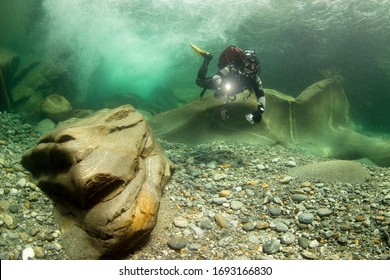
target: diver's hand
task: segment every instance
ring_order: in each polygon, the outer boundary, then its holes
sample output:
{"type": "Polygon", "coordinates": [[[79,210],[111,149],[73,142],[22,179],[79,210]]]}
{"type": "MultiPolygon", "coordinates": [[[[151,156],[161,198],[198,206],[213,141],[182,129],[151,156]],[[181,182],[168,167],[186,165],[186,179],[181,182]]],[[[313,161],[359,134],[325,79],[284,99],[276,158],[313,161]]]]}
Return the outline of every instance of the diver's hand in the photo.
{"type": "Polygon", "coordinates": [[[246,117],[247,121],[251,123],[252,124],[259,123],[261,121],[262,117],[262,111],[256,111],[251,114],[247,114],[246,117]]]}

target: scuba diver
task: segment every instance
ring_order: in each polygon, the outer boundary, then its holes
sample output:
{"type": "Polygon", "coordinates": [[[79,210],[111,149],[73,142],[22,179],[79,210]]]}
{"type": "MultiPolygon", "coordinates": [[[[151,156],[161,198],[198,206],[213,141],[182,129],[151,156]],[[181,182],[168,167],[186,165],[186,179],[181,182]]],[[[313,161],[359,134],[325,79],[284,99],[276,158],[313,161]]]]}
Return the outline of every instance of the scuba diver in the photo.
{"type": "Polygon", "coordinates": [[[218,64],[219,70],[213,77],[206,77],[209,63],[213,57],[210,53],[204,51],[193,45],[190,45],[196,53],[204,58],[204,61],[198,72],[196,83],[199,86],[203,88],[203,90],[199,96],[202,97],[207,89],[211,89],[215,90],[214,96],[217,98],[224,97],[224,109],[221,110],[220,114],[222,119],[224,120],[229,118],[229,113],[227,105],[229,101],[234,101],[236,98],[236,94],[240,93],[247,89],[255,93],[257,100],[257,110],[250,114],[246,114],[245,116],[248,122],[252,124],[260,122],[265,108],[265,98],[261,80],[259,76],[260,67],[260,63],[256,56],[254,51],[248,50],[243,50],[235,46],[229,46],[220,55],[218,64]]]}

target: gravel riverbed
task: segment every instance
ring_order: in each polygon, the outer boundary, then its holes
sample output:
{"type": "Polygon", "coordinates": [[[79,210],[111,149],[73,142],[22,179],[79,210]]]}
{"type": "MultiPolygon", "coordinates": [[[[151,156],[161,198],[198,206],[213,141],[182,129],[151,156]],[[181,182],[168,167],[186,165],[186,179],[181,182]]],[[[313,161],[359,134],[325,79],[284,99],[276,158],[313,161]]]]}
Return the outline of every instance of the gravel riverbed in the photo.
{"type": "MultiPolygon", "coordinates": [[[[163,191],[158,222],[147,244],[127,257],[131,259],[175,260],[246,259],[250,260],[265,259],[287,259],[291,260],[308,259],[338,260],[361,259],[390,259],[390,169],[363,165],[370,175],[366,181],[357,184],[325,181],[299,178],[289,175],[289,168],[329,160],[309,155],[299,150],[290,150],[279,146],[271,147],[226,142],[212,143],[194,146],[160,141],[166,153],[176,166],[176,171],[163,191]]],[[[25,124],[19,115],[0,113],[0,259],[69,259],[60,241],[61,232],[52,215],[53,201],[36,186],[30,173],[20,165],[21,155],[36,143],[39,136],[30,124],[25,124]]]]}

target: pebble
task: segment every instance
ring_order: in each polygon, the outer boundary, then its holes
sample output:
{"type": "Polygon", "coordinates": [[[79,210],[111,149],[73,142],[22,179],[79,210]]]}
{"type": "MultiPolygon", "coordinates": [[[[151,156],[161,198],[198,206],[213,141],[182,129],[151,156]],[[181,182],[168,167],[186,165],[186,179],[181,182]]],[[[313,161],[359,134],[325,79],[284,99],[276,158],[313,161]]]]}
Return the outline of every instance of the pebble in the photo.
{"type": "Polygon", "coordinates": [[[224,247],[231,243],[233,239],[231,239],[233,238],[229,236],[227,237],[221,238],[218,242],[218,246],[220,247],[224,247]]]}
{"type": "Polygon", "coordinates": [[[27,184],[27,182],[25,178],[21,178],[16,184],[16,187],[19,188],[24,188],[27,184]]]}
{"type": "Polygon", "coordinates": [[[302,252],[301,255],[306,259],[313,260],[317,259],[316,255],[313,253],[309,251],[306,250],[302,252]]]}
{"type": "Polygon", "coordinates": [[[195,234],[195,235],[199,236],[203,235],[204,232],[203,231],[201,228],[193,224],[189,224],[188,227],[192,229],[195,234]]]}
{"type": "Polygon", "coordinates": [[[175,219],[174,217],[173,223],[176,227],[183,228],[187,227],[188,226],[188,222],[185,218],[181,217],[176,217],[175,219]]]}
{"type": "Polygon", "coordinates": [[[234,210],[239,210],[243,207],[243,203],[239,201],[234,200],[233,202],[232,200],[230,207],[234,210]]]}
{"type": "Polygon", "coordinates": [[[278,216],[282,213],[282,209],[279,207],[270,207],[269,210],[271,216],[278,216]]]}
{"type": "Polygon", "coordinates": [[[167,244],[170,248],[175,250],[179,250],[187,246],[188,242],[186,239],[179,237],[172,237],[174,238],[169,239],[167,243],[167,244]]]}
{"type": "Polygon", "coordinates": [[[305,249],[309,247],[309,240],[307,238],[303,237],[299,237],[298,240],[298,242],[299,246],[305,249]]]}
{"type": "Polygon", "coordinates": [[[340,230],[344,231],[348,231],[352,229],[352,227],[350,223],[348,222],[343,222],[342,224],[341,222],[340,229],[340,230]]]}
{"type": "Polygon", "coordinates": [[[259,244],[260,242],[259,238],[255,235],[254,234],[250,234],[252,235],[249,235],[248,240],[249,242],[255,244],[259,244]]]}
{"type": "Polygon", "coordinates": [[[309,247],[311,248],[315,248],[319,246],[320,244],[317,240],[313,240],[309,242],[309,247]]]}
{"type": "Polygon", "coordinates": [[[294,243],[295,239],[295,235],[294,234],[290,232],[287,232],[283,234],[281,238],[281,243],[286,245],[290,245],[290,244],[294,243]]]}
{"type": "Polygon", "coordinates": [[[222,173],[220,174],[216,174],[213,176],[213,180],[215,181],[219,181],[223,179],[227,178],[227,175],[222,173]]]}
{"type": "Polygon", "coordinates": [[[11,216],[7,214],[5,214],[3,220],[5,225],[9,228],[13,228],[14,226],[14,221],[12,217],[13,216],[11,216]]]}
{"type": "Polygon", "coordinates": [[[280,251],[280,240],[274,238],[264,243],[263,248],[263,252],[267,254],[274,254],[280,251]]]}
{"type": "Polygon", "coordinates": [[[188,249],[191,251],[197,251],[201,248],[201,244],[197,243],[192,243],[188,245],[188,249]]]}
{"type": "Polygon", "coordinates": [[[213,229],[213,227],[212,223],[208,220],[202,220],[200,224],[200,227],[203,229],[205,229],[209,230],[213,229]]]}
{"type": "Polygon", "coordinates": [[[331,209],[325,208],[321,208],[319,209],[318,209],[316,213],[317,213],[317,215],[321,217],[322,219],[322,217],[326,217],[332,215],[333,211],[331,209]]]}
{"type": "Polygon", "coordinates": [[[242,228],[243,228],[244,231],[251,231],[255,229],[255,224],[252,222],[248,222],[244,224],[242,228]]]}
{"type": "Polygon", "coordinates": [[[223,228],[227,228],[228,227],[228,223],[226,219],[220,214],[219,213],[215,215],[214,218],[216,222],[219,226],[223,228]]]}
{"type": "Polygon", "coordinates": [[[307,199],[307,195],[301,194],[294,194],[292,195],[292,199],[294,202],[298,202],[299,203],[307,199]]]}
{"type": "Polygon", "coordinates": [[[355,217],[355,221],[360,222],[361,222],[365,221],[366,217],[362,215],[359,215],[355,217]]]}
{"type": "Polygon", "coordinates": [[[314,215],[310,213],[302,213],[304,214],[300,214],[298,217],[299,222],[305,224],[310,224],[312,223],[314,219],[314,215]]]}
{"type": "Polygon", "coordinates": [[[231,195],[231,191],[229,190],[223,190],[219,192],[219,196],[222,197],[227,197],[231,195]]]}
{"type": "Polygon", "coordinates": [[[25,260],[29,260],[34,258],[35,257],[35,253],[33,248],[32,247],[28,247],[24,249],[22,253],[22,259],[25,260]]]}
{"type": "Polygon", "coordinates": [[[291,160],[289,161],[287,161],[286,166],[291,167],[296,167],[297,165],[295,161],[291,160]]]}
{"type": "Polygon", "coordinates": [[[277,222],[279,223],[276,223],[275,230],[278,232],[287,232],[289,229],[287,225],[281,222],[277,222]]]}
{"type": "Polygon", "coordinates": [[[13,205],[10,205],[8,209],[9,209],[10,212],[14,214],[19,212],[20,206],[15,204],[11,204],[13,205]]]}
{"type": "Polygon", "coordinates": [[[270,228],[270,224],[267,222],[265,222],[261,221],[256,224],[256,229],[262,230],[266,230],[266,229],[270,228]]]}
{"type": "Polygon", "coordinates": [[[227,202],[227,198],[225,197],[216,197],[218,198],[214,198],[212,201],[213,203],[218,205],[222,205],[222,204],[227,202]]]}
{"type": "Polygon", "coordinates": [[[284,184],[287,184],[294,178],[290,176],[285,176],[284,178],[279,181],[284,184]]]}

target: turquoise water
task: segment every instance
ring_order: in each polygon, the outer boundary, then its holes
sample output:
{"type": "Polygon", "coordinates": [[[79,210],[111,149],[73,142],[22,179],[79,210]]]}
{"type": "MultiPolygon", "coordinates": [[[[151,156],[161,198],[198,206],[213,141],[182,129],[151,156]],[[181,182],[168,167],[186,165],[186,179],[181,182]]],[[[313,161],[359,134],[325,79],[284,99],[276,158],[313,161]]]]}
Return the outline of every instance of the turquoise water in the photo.
{"type": "MultiPolygon", "coordinates": [[[[390,116],[387,112],[390,100],[390,0],[359,1],[331,0],[326,1],[304,0],[255,1],[245,0],[238,1],[224,0],[217,1],[169,0],[69,0],[65,1],[53,0],[0,0],[0,47],[6,47],[18,53],[22,60],[35,59],[58,61],[69,69],[69,76],[65,82],[70,86],[60,86],[63,95],[67,96],[81,107],[88,107],[102,99],[119,93],[139,96],[149,104],[159,103],[160,111],[172,107],[172,103],[180,99],[180,91],[196,98],[200,89],[195,86],[194,81],[201,59],[195,55],[189,47],[190,43],[200,46],[217,56],[226,45],[235,44],[241,47],[255,49],[262,62],[262,79],[265,87],[275,89],[295,97],[308,86],[326,77],[336,77],[342,81],[351,106],[352,120],[361,131],[390,133],[390,116]]],[[[214,59],[209,71],[217,70],[214,59]]]]}

